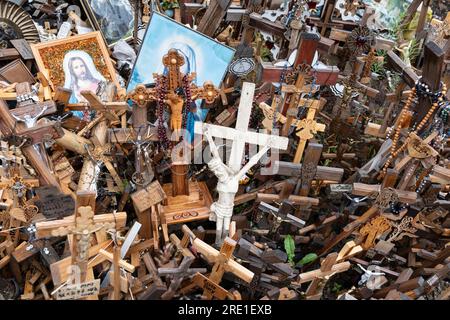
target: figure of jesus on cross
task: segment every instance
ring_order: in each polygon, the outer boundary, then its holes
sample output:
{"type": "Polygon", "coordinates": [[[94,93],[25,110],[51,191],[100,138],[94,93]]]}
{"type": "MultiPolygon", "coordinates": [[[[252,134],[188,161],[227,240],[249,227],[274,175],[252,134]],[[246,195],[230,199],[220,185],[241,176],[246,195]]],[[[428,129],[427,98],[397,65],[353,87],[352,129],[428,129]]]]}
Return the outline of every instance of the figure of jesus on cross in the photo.
{"type": "Polygon", "coordinates": [[[219,244],[228,234],[231,217],[233,213],[234,199],[239,187],[239,182],[242,178],[266,153],[270,148],[271,138],[269,138],[269,143],[264,146],[258,153],[251,157],[248,163],[237,173],[223,162],[219,154],[218,148],[214,142],[212,137],[206,125],[204,128],[204,134],[207,138],[209,143],[210,149],[213,155],[212,161],[208,162],[208,166],[218,179],[217,190],[219,194],[218,200],[211,205],[210,221],[216,221],[216,244],[219,244]]]}
{"type": "Polygon", "coordinates": [[[255,87],[253,83],[244,82],[243,84],[237,119],[235,128],[231,128],[204,123],[196,122],[194,129],[195,133],[205,135],[209,142],[210,148],[213,154],[213,158],[208,164],[209,168],[214,172],[218,179],[217,190],[219,194],[219,199],[211,205],[211,211],[210,220],[216,221],[216,245],[220,245],[222,241],[228,234],[228,232],[234,205],[234,198],[239,186],[239,181],[251,167],[255,165],[266,153],[270,148],[283,150],[287,149],[288,143],[288,138],[249,131],[248,128],[252,106],[255,87]],[[228,161],[228,166],[224,164],[219,155],[218,149],[212,138],[213,136],[219,138],[233,140],[230,157],[228,161]],[[258,145],[262,147],[258,153],[252,156],[246,165],[242,167],[244,152],[246,143],[258,145]]]}

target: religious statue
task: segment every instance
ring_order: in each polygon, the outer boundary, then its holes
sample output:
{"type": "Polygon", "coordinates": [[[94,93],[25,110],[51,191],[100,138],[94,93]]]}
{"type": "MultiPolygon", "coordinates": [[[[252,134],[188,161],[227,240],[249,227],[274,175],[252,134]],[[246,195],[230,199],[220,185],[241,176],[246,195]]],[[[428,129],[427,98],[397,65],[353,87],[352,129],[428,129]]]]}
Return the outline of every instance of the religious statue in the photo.
{"type": "Polygon", "coordinates": [[[209,221],[216,221],[216,245],[220,245],[224,239],[228,234],[231,217],[233,213],[234,199],[239,187],[239,181],[266,153],[269,149],[272,142],[272,138],[270,138],[266,145],[256,154],[252,156],[246,165],[237,173],[224,163],[220,157],[218,150],[206,125],[204,125],[203,130],[208,140],[213,157],[208,166],[218,179],[217,190],[219,194],[219,199],[211,205],[209,221]]]}
{"type": "Polygon", "coordinates": [[[171,113],[170,122],[170,128],[174,133],[178,138],[178,134],[182,127],[182,118],[183,120],[182,114],[184,103],[184,98],[175,93],[169,93],[167,96],[168,99],[164,100],[165,104],[167,104],[170,108],[171,113]]]}
{"type": "Polygon", "coordinates": [[[21,118],[13,114],[11,114],[16,120],[20,122],[24,122],[27,128],[31,128],[35,126],[39,117],[43,115],[48,108],[47,106],[44,106],[42,110],[36,115],[33,118],[31,115],[27,114],[22,117],[24,118],[21,118]]]}

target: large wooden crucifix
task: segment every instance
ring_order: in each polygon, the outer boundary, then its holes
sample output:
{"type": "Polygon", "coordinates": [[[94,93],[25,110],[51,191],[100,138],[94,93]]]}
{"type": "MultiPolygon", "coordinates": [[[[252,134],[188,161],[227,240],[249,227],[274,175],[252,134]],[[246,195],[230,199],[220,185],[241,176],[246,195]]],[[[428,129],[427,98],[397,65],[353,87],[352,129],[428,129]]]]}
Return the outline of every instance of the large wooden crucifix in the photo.
{"type": "MultiPolygon", "coordinates": [[[[155,101],[162,102],[170,107],[171,113],[170,128],[173,132],[175,142],[179,140],[183,122],[187,122],[187,114],[191,108],[190,103],[198,99],[204,99],[207,104],[212,104],[219,95],[219,91],[215,87],[210,81],[205,82],[202,87],[198,87],[191,82],[196,78],[196,73],[184,74],[181,72],[181,68],[186,62],[182,55],[175,49],[170,49],[167,54],[163,56],[162,61],[167,70],[167,75],[153,74],[157,84],[157,88],[146,88],[142,83],[129,93],[130,99],[137,104],[138,108],[133,108],[133,126],[136,128],[142,128],[145,133],[147,126],[147,117],[146,106],[149,101],[155,101]],[[183,117],[183,110],[185,114],[183,117]]],[[[181,176],[185,179],[186,174],[179,174],[186,171],[186,164],[179,163],[174,165],[172,172],[173,181],[179,181],[181,176]]],[[[173,185],[172,196],[185,195],[189,195],[189,191],[186,183],[173,185]]],[[[164,139],[161,135],[163,131],[165,132],[163,125],[162,110],[158,110],[159,114],[159,124],[158,131],[160,138],[164,139]]]]}
{"type": "Polygon", "coordinates": [[[212,211],[217,216],[216,243],[219,244],[227,234],[234,204],[234,196],[238,188],[238,182],[243,177],[239,177],[243,171],[250,169],[248,164],[242,168],[242,164],[244,153],[246,143],[254,144],[265,147],[259,153],[253,156],[249,162],[256,161],[264,154],[260,153],[271,148],[286,150],[288,143],[288,139],[283,137],[248,131],[248,128],[252,106],[255,87],[253,83],[244,82],[239,107],[235,129],[220,126],[196,122],[194,130],[196,134],[202,134],[207,136],[212,151],[214,156],[210,163],[208,164],[219,178],[218,186],[219,194],[219,200],[213,204],[212,211]],[[232,140],[231,154],[227,165],[221,160],[216,147],[211,137],[214,137],[232,140]]]}

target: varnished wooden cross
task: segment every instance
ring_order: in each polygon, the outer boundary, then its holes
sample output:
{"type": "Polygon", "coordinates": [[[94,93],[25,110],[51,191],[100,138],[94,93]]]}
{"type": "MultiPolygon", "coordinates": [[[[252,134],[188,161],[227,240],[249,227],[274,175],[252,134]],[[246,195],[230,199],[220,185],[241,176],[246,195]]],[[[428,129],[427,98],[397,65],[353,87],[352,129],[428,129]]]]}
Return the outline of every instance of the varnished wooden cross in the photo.
{"type": "Polygon", "coordinates": [[[389,222],[385,217],[380,215],[376,217],[366,224],[359,230],[359,234],[363,237],[365,237],[365,241],[363,245],[363,249],[367,250],[375,245],[376,238],[387,232],[392,228],[389,222]]]}
{"type": "MultiPolygon", "coordinates": [[[[196,73],[191,73],[186,75],[182,73],[180,69],[186,62],[181,54],[175,49],[170,49],[167,54],[163,56],[162,61],[164,65],[168,70],[168,75],[153,74],[153,76],[159,83],[166,82],[168,85],[166,94],[167,98],[164,102],[171,108],[171,130],[181,130],[181,124],[183,107],[185,102],[183,98],[176,92],[178,88],[183,88],[187,84],[186,90],[190,90],[192,102],[198,99],[204,99],[207,104],[211,104],[219,96],[219,92],[212,83],[208,81],[203,84],[203,87],[198,87],[191,82],[196,78],[196,73]],[[186,84],[183,83],[183,77],[186,77],[186,84]]],[[[136,88],[127,95],[132,101],[145,110],[135,114],[135,109],[133,109],[134,118],[136,118],[133,124],[136,128],[140,125],[146,126],[146,106],[148,102],[159,100],[157,88],[147,88],[140,83],[136,88]]]]}
{"type": "Polygon", "coordinates": [[[124,227],[126,222],[126,213],[124,212],[109,214],[94,215],[95,205],[95,193],[77,193],[77,198],[76,211],[74,215],[60,220],[48,221],[40,222],[36,223],[36,236],[37,238],[73,235],[74,239],[72,243],[72,265],[78,265],[81,277],[81,282],[85,282],[88,262],[88,253],[90,245],[90,241],[92,234],[101,230],[114,228],[118,230],[124,227]]]}
{"type": "Polygon", "coordinates": [[[230,297],[230,293],[219,285],[226,270],[225,264],[232,256],[234,250],[237,243],[233,240],[230,237],[225,238],[221,248],[220,253],[216,258],[215,256],[215,262],[212,269],[210,276],[206,277],[200,273],[196,273],[193,282],[198,286],[204,289],[203,293],[203,297],[208,300],[210,300],[214,297],[221,300],[230,297]]]}
{"type": "Polygon", "coordinates": [[[409,141],[407,147],[407,155],[405,156],[395,165],[394,170],[400,173],[409,162],[413,159],[423,159],[432,157],[436,157],[440,154],[429,145],[438,135],[438,133],[436,130],[425,139],[423,141],[420,137],[413,133],[409,134],[409,141]]]}
{"type": "Polygon", "coordinates": [[[307,113],[306,118],[302,119],[297,125],[297,131],[296,135],[299,137],[299,141],[293,162],[296,163],[300,163],[302,158],[305,147],[308,140],[312,139],[317,132],[321,132],[325,131],[325,124],[317,123],[314,119],[316,112],[323,106],[324,102],[323,100],[314,100],[300,99],[300,105],[305,105],[308,109],[307,113]]]}

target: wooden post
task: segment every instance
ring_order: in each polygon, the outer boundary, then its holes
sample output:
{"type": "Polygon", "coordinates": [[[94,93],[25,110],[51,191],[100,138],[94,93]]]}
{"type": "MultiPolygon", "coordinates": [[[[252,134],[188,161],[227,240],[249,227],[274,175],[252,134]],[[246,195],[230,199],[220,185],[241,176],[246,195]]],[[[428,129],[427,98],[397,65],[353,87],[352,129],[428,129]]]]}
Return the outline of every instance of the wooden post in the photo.
{"type": "MultiPolygon", "coordinates": [[[[425,45],[424,54],[424,63],[422,69],[422,81],[429,86],[430,91],[434,92],[440,89],[441,78],[444,66],[445,52],[438,45],[431,41],[425,45]]],[[[419,100],[417,112],[416,121],[421,121],[431,107],[431,103],[430,99],[426,97],[423,97],[419,100]]],[[[427,127],[425,125],[424,129],[427,127]]]]}
{"type": "Polygon", "coordinates": [[[231,3],[231,0],[211,0],[211,1],[205,14],[199,24],[197,30],[198,31],[208,36],[212,37],[216,31],[225,15],[231,3]]]}

